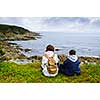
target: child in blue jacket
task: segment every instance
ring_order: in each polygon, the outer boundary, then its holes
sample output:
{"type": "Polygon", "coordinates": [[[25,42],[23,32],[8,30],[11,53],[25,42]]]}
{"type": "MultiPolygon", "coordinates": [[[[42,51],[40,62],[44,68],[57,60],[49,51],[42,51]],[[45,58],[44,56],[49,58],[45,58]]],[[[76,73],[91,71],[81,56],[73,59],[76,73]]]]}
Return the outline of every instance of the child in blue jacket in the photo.
{"type": "Polygon", "coordinates": [[[74,50],[70,50],[69,53],[68,57],[64,62],[64,63],[59,65],[59,72],[63,73],[69,76],[72,76],[76,74],[76,75],[80,75],[80,71],[81,72],[79,64],[80,64],[80,60],[78,58],[76,54],[76,51],[74,50]]]}

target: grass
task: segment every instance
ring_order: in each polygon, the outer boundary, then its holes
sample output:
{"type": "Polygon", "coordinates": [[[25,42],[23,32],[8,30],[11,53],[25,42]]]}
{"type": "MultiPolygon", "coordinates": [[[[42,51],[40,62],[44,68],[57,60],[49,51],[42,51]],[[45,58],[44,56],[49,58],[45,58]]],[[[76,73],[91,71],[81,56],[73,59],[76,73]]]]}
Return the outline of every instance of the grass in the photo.
{"type": "Polygon", "coordinates": [[[52,78],[46,77],[42,74],[40,64],[41,66],[41,62],[36,62],[29,64],[21,65],[9,62],[0,62],[0,83],[100,83],[100,63],[92,64],[85,64],[81,65],[81,71],[82,71],[80,76],[67,76],[63,74],[59,73],[56,77],[52,78]]]}

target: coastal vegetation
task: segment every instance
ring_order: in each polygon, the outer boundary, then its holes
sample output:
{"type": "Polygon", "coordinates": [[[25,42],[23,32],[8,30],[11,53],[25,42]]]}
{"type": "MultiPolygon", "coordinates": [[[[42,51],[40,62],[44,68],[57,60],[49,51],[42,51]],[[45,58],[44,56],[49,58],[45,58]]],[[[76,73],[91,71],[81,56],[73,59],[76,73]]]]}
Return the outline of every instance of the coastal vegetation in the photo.
{"type": "Polygon", "coordinates": [[[35,32],[30,31],[24,28],[18,26],[10,25],[0,24],[0,41],[5,41],[10,40],[8,41],[13,40],[23,40],[36,39],[35,35],[36,36],[40,36],[40,34],[35,32]]]}
{"type": "Polygon", "coordinates": [[[83,64],[79,67],[81,67],[81,75],[79,76],[67,76],[63,74],[59,73],[56,77],[50,78],[51,77],[46,77],[42,74],[40,64],[41,66],[41,62],[36,62],[28,64],[18,64],[10,62],[0,62],[0,83],[100,83],[100,62],[99,62],[95,64],[83,64]]]}

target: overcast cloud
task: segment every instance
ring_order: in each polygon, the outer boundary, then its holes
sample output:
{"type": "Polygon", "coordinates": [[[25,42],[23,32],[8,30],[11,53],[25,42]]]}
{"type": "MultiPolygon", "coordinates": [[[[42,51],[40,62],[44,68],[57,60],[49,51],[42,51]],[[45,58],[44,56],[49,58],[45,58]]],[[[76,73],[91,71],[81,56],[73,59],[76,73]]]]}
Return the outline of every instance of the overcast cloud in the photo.
{"type": "Polygon", "coordinates": [[[93,33],[96,32],[100,32],[100,18],[98,17],[0,17],[0,24],[7,24],[21,26],[28,29],[32,31],[58,31],[73,32],[81,32],[79,33],[85,32],[89,32],[93,33]]]}

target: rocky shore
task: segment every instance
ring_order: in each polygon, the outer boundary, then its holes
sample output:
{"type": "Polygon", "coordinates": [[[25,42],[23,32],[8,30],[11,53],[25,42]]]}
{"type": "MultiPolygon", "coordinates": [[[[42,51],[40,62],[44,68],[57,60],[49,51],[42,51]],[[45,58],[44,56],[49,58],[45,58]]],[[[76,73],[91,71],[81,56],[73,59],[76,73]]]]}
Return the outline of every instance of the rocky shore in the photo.
{"type": "MultiPolygon", "coordinates": [[[[1,42],[0,40],[0,62],[6,61],[10,61],[18,63],[25,63],[23,64],[28,63],[29,63],[37,61],[41,61],[42,57],[43,56],[38,56],[34,55],[30,57],[28,57],[21,53],[22,50],[23,52],[23,50],[26,52],[30,51],[30,49],[26,49],[24,50],[24,49],[18,46],[17,44],[13,43],[9,43],[5,41],[1,42]]],[[[93,63],[100,62],[100,57],[87,57],[79,56],[79,60],[80,59],[82,63],[93,63]]],[[[67,56],[63,54],[59,54],[61,55],[58,55],[61,62],[63,62],[67,57],[67,56]]]]}
{"type": "MultiPolygon", "coordinates": [[[[12,41],[17,40],[33,40],[41,37],[41,35],[39,33],[31,32],[30,31],[20,27],[12,26],[4,25],[0,25],[0,62],[6,61],[10,61],[18,63],[29,63],[37,61],[41,61],[42,57],[40,56],[36,56],[34,55],[30,57],[28,57],[21,53],[23,51],[27,52],[32,50],[28,48],[26,49],[24,49],[20,47],[15,43],[9,43],[8,40],[10,41],[14,40],[12,41]]],[[[80,56],[79,59],[80,59],[82,63],[93,63],[100,62],[100,57],[86,57],[80,56]]],[[[62,54],[61,55],[60,53],[59,58],[62,63],[67,57],[66,55],[62,54]]],[[[58,48],[57,50],[59,50],[58,48]]]]}
{"type": "Polygon", "coordinates": [[[20,49],[18,49],[19,47],[17,45],[15,46],[10,45],[8,42],[3,42],[5,41],[1,42],[0,40],[0,62],[4,61],[8,61],[12,59],[25,59],[26,57],[26,56],[22,54],[20,49]]]}
{"type": "MultiPolygon", "coordinates": [[[[27,57],[20,52],[23,50],[23,49],[16,44],[14,43],[10,43],[7,41],[11,41],[20,40],[18,41],[22,40],[26,40],[24,41],[29,40],[34,40],[38,38],[42,38],[41,37],[40,33],[33,32],[21,27],[17,26],[10,25],[0,24],[0,62],[5,61],[7,61],[19,59],[27,59],[27,57]]],[[[26,49],[25,52],[29,51],[30,50],[26,49]]]]}
{"type": "MultiPolygon", "coordinates": [[[[79,56],[80,61],[83,63],[95,63],[100,62],[100,57],[89,57],[79,56]]],[[[34,59],[37,60],[41,61],[42,57],[43,56],[33,56],[26,59],[33,60],[34,62],[34,59]]],[[[62,54],[58,55],[58,56],[61,62],[62,62],[68,57],[66,55],[62,54]]]]}

